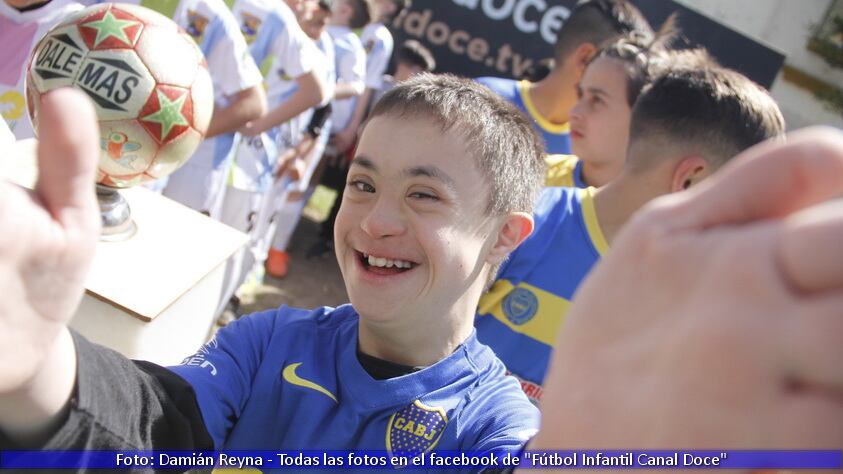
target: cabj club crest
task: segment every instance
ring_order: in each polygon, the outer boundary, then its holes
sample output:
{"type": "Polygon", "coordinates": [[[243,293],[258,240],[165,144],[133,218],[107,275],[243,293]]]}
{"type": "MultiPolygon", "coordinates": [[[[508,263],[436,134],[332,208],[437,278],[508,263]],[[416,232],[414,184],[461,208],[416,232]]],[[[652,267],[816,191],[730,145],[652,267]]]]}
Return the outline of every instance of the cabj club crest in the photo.
{"type": "Polygon", "coordinates": [[[415,456],[430,451],[436,446],[448,422],[447,415],[443,408],[426,406],[417,399],[410,405],[392,415],[389,420],[386,435],[386,444],[389,455],[398,454],[406,456],[415,456]]]}

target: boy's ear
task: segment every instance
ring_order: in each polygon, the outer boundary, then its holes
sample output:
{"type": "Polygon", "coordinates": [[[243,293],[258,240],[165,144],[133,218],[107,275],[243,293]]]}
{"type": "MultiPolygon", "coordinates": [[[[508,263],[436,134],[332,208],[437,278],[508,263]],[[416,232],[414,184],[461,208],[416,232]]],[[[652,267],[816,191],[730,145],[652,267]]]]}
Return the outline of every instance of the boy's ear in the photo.
{"type": "Polygon", "coordinates": [[[702,157],[698,155],[693,155],[682,158],[675,166],[670,188],[670,193],[681,191],[688,188],[709,176],[711,172],[711,168],[708,162],[702,157]]]}
{"type": "Polygon", "coordinates": [[[594,44],[586,42],[579,45],[574,51],[572,55],[573,63],[574,64],[579,77],[581,78],[586,68],[594,55],[597,53],[598,49],[594,44]]]}
{"type": "Polygon", "coordinates": [[[507,215],[499,230],[495,243],[491,246],[487,259],[490,264],[497,264],[501,262],[525,240],[532,232],[534,228],[534,222],[533,218],[530,214],[522,212],[514,212],[507,215]]]}

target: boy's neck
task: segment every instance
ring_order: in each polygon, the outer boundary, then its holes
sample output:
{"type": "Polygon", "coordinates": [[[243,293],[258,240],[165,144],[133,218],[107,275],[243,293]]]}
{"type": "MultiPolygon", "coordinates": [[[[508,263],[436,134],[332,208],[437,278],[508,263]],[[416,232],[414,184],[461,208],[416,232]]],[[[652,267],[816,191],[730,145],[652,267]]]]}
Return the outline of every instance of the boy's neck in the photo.
{"type": "Polygon", "coordinates": [[[559,67],[555,67],[544,79],[531,84],[527,92],[540,115],[551,123],[558,124],[564,124],[569,121],[570,111],[576,103],[576,78],[559,67]]]}
{"type": "Polygon", "coordinates": [[[623,162],[608,164],[600,164],[587,161],[583,161],[582,172],[582,179],[588,186],[601,187],[607,184],[621,173],[623,166],[623,162]]]}
{"type": "Polygon", "coordinates": [[[455,318],[421,318],[414,320],[408,318],[381,324],[368,321],[363,317],[360,318],[358,332],[359,350],[366,355],[404,366],[423,367],[430,366],[452,354],[472,333],[474,313],[455,318]]]}
{"type": "Polygon", "coordinates": [[[346,21],[341,20],[337,19],[332,19],[329,24],[329,26],[351,29],[350,24],[346,21]]]}
{"type": "Polygon", "coordinates": [[[618,233],[629,220],[634,213],[655,197],[653,190],[659,187],[654,183],[648,184],[646,175],[633,175],[626,170],[617,177],[595,192],[594,203],[597,220],[606,241],[611,246],[618,233]]]}

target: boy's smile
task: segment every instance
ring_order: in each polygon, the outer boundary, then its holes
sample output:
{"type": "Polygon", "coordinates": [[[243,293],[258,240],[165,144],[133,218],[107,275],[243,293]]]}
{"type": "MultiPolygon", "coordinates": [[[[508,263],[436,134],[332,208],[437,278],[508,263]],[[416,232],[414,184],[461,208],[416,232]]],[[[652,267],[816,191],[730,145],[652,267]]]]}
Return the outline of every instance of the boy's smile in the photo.
{"type": "Polygon", "coordinates": [[[395,329],[424,328],[425,332],[437,333],[443,329],[451,337],[455,325],[471,327],[471,317],[484,282],[487,255],[496,234],[495,220],[485,215],[490,191],[485,178],[477,168],[466,139],[452,130],[445,131],[431,119],[425,117],[384,115],[373,118],[366,127],[349,170],[343,202],[335,226],[336,253],[351,301],[364,321],[395,329]]]}

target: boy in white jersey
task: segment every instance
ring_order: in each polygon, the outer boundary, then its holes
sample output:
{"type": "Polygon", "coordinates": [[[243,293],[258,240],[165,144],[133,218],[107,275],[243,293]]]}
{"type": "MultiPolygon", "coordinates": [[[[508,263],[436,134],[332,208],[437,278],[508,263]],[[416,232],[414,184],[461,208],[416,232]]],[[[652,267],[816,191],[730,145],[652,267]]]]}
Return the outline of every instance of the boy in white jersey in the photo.
{"type": "Polygon", "coordinates": [[[52,26],[63,20],[65,16],[82,8],[81,4],[73,0],[0,0],[0,113],[10,129],[17,139],[31,138],[35,134],[26,112],[25,93],[24,87],[27,61],[34,46],[52,26]]]}
{"type": "Polygon", "coordinates": [[[307,15],[310,8],[302,8],[301,2],[290,0],[286,3],[263,0],[237,0],[232,9],[250,45],[250,54],[266,71],[266,84],[270,112],[251,122],[241,130],[245,139],[238,145],[223,207],[222,222],[250,234],[250,244],[242,259],[232,265],[230,274],[229,291],[224,292],[224,302],[247,279],[256,263],[265,260],[268,220],[276,206],[274,197],[283,192],[284,184],[280,182],[273,191],[273,172],[278,154],[276,150],[291,148],[301,135],[310,110],[327,98],[324,81],[325,59],[301,29],[294,10],[307,15]]]}
{"type": "MultiPolygon", "coordinates": [[[[332,22],[328,29],[335,43],[337,71],[337,86],[332,104],[333,116],[331,133],[332,137],[326,156],[327,163],[322,174],[320,184],[334,189],[341,195],[343,190],[348,167],[349,155],[353,150],[338,148],[342,143],[336,142],[336,137],[346,132],[351,124],[358,97],[365,89],[366,54],[362,44],[351,29],[362,28],[370,21],[370,3],[366,0],[339,0],[334,2],[332,22]]],[[[320,241],[315,244],[319,253],[328,248],[327,243],[333,240],[333,226],[341,199],[337,198],[328,219],[322,226],[320,232],[320,241]]]]}
{"type": "Polygon", "coordinates": [[[366,51],[366,77],[365,82],[366,88],[363,93],[358,99],[352,119],[348,127],[334,137],[333,142],[335,147],[340,150],[351,148],[356,140],[358,130],[365,119],[369,109],[374,102],[374,95],[384,87],[383,78],[392,56],[394,45],[394,40],[387,26],[408,6],[410,0],[375,0],[373,4],[374,10],[373,21],[367,24],[361,35],[361,41],[366,51]]]}
{"type": "MultiPolygon", "coordinates": [[[[266,272],[276,278],[286,277],[290,257],[286,250],[289,241],[300,219],[302,211],[314,188],[309,185],[326,147],[331,127],[332,104],[328,103],[314,111],[302,137],[295,146],[283,151],[279,158],[279,166],[275,176],[287,186],[280,206],[272,211],[269,221],[267,236],[271,238],[266,243],[271,244],[266,255],[266,272]]],[[[325,29],[330,20],[333,2],[329,0],[320,0],[311,15],[306,18],[300,18],[300,24],[307,35],[316,42],[317,47],[325,56],[328,67],[325,71],[325,79],[333,88],[336,83],[335,54],[333,41],[325,29]]]]}
{"type": "MultiPolygon", "coordinates": [[[[331,135],[335,137],[344,133],[351,123],[358,98],[365,90],[367,56],[363,45],[360,39],[352,30],[362,28],[370,21],[370,6],[367,0],[335,0],[333,7],[333,12],[328,32],[331,36],[335,45],[337,72],[337,85],[332,106],[334,119],[331,135]]],[[[347,151],[347,149],[337,149],[337,155],[347,151]]]]}

